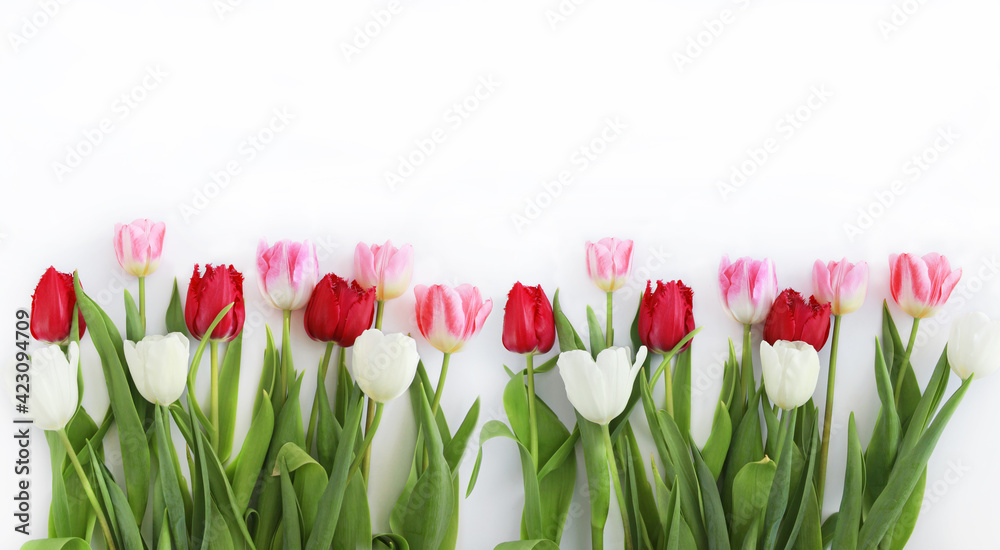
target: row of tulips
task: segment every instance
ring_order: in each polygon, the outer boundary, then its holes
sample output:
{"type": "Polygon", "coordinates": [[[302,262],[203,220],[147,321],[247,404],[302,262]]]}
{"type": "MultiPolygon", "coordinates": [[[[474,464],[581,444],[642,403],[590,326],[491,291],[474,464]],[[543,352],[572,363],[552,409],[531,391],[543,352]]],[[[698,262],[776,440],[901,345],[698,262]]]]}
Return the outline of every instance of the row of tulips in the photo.
{"type": "MultiPolygon", "coordinates": [[[[478,399],[453,431],[440,407],[451,356],[480,331],[493,306],[474,286],[415,285],[417,325],[422,336],[443,355],[439,379],[432,384],[411,336],[381,332],[384,304],[408,291],[412,279],[413,248],[359,244],[355,251],[355,281],[321,273],[310,242],[259,243],[256,280],[266,302],[284,313],[280,346],[269,331],[248,434],[240,449],[234,449],[244,318],[243,275],[232,266],[195,266],[184,303],[176,283],[166,311],[167,335],[146,334],[145,278],[155,273],[163,247],[164,224],[139,220],[115,228],[114,248],[122,269],[138,278],[138,302],[125,290],[125,335],[83,290],[78,276],[46,270],[32,298],[31,333],[48,345],[33,352],[31,415],[46,434],[53,457],[53,499],[47,540],[29,542],[24,548],[43,549],[105,544],[109,548],[456,548],[458,539],[459,463],[478,423],[478,399]],[[408,392],[417,422],[417,437],[408,478],[388,519],[390,533],[372,533],[367,494],[371,447],[386,403],[408,392]],[[295,370],[290,343],[291,311],[305,309],[302,328],[311,339],[325,344],[308,422],[300,413],[302,371],[295,370]],[[79,404],[83,392],[78,343],[89,328],[105,376],[111,407],[98,423],[79,404]],[[106,432],[114,425],[119,433],[125,482],[118,484],[104,465],[106,432]],[[211,368],[207,413],[200,403],[193,384],[206,350],[211,368]],[[178,455],[170,435],[172,425],[183,435],[187,451],[178,455]],[[335,359],[336,394],[328,396],[325,382],[335,359]],[[189,337],[199,342],[192,356],[189,337]]],[[[592,547],[602,548],[611,494],[618,500],[627,548],[871,548],[902,548],[912,531],[922,499],[927,459],[972,379],[984,376],[1000,365],[1000,324],[973,313],[953,324],[947,348],[924,390],[919,389],[910,360],[920,319],[933,315],[946,301],[961,275],[940,255],[890,257],[892,298],[914,321],[905,346],[886,305],[874,364],[881,409],[870,444],[863,451],[851,415],[844,495],[839,510],[822,519],[841,318],[863,304],[869,283],[866,263],[816,262],[810,299],[791,289],[780,292],[772,261],[723,258],[718,275],[723,310],[745,327],[740,361],[731,341],[710,438],[700,447],[691,438],[691,346],[696,333],[692,290],[680,281],[648,281],[624,347],[617,345],[612,315],[614,294],[630,279],[633,241],[605,239],[585,246],[589,278],[606,294],[606,325],[587,307],[589,348],[563,312],[557,291],[551,302],[541,286],[513,285],[504,311],[502,344],[524,358],[524,369],[511,371],[502,396],[508,422],[490,420],[479,430],[480,452],[465,494],[473,491],[482,462],[482,444],[501,435],[515,442],[521,458],[524,499],[520,540],[500,545],[503,549],[558,548],[577,481],[576,446],[582,446],[589,488],[592,547]],[[535,378],[557,367],[578,418],[567,427],[535,392],[535,378]],[[658,455],[648,475],[630,418],[639,403],[658,455]],[[812,399],[821,369],[819,354],[831,336],[828,387],[822,421],[812,399]],[[752,326],[763,323],[759,385],[752,362],[752,326]],[[965,381],[943,404],[950,368],[965,381]],[[663,377],[665,402],[653,402],[652,389],[663,377]],[[536,365],[536,356],[548,353],[558,343],[560,354],[536,365]]]]}

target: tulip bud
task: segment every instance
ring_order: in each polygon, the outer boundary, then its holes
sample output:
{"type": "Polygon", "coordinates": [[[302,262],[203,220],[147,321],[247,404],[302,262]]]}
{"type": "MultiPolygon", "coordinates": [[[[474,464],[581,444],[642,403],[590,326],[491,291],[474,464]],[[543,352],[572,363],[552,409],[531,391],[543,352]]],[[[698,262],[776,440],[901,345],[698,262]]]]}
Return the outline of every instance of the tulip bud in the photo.
{"type": "Polygon", "coordinates": [[[774,345],[778,340],[793,341],[804,341],[817,350],[822,349],[826,342],[830,331],[830,304],[820,305],[815,298],[811,296],[807,304],[801,294],[791,289],[785,289],[774,302],[765,322],[763,338],[768,343],[774,345]]]}
{"type": "Polygon", "coordinates": [[[991,321],[985,313],[971,312],[954,321],[951,327],[947,347],[947,356],[950,367],[963,381],[973,375],[978,379],[993,373],[1000,365],[1000,321],[991,321]]]}
{"type": "Polygon", "coordinates": [[[257,281],[261,294],[272,307],[287,311],[297,310],[306,306],[318,279],[318,262],[314,246],[308,239],[301,243],[281,239],[269,248],[265,239],[260,240],[257,253],[257,281]]]}
{"type": "Polygon", "coordinates": [[[138,219],[127,225],[116,224],[115,229],[114,246],[117,259],[122,268],[128,273],[137,277],[144,277],[153,273],[159,266],[165,229],[164,222],[153,223],[146,219],[138,219]]]}
{"type": "Polygon", "coordinates": [[[517,281],[508,294],[508,300],[505,308],[502,340],[505,348],[513,353],[546,353],[552,348],[555,338],[554,316],[551,305],[541,286],[525,286],[517,281]]]}
{"type": "Polygon", "coordinates": [[[416,300],[416,313],[418,328],[426,340],[437,349],[445,353],[453,353],[460,350],[470,338],[480,331],[492,308],[492,300],[483,301],[479,289],[471,285],[464,284],[453,289],[444,285],[435,285],[428,287],[424,285],[417,285],[414,289],[416,300]]]}
{"type": "Polygon", "coordinates": [[[376,288],[376,300],[381,301],[390,300],[401,296],[407,289],[411,281],[413,265],[413,250],[411,245],[407,244],[397,249],[393,247],[391,241],[386,241],[384,245],[374,245],[368,246],[363,243],[358,244],[355,251],[355,276],[359,284],[364,288],[376,288]]]}
{"type": "Polygon", "coordinates": [[[557,360],[560,375],[564,382],[568,399],[577,411],[586,419],[600,425],[606,425],[623,412],[631,395],[635,378],[646,358],[647,350],[645,346],[639,347],[634,364],[630,359],[630,352],[628,348],[613,346],[600,352],[596,360],[586,350],[573,350],[561,353],[557,360]]]}
{"type": "Polygon", "coordinates": [[[806,403],[812,396],[817,384],[820,367],[819,355],[815,348],[805,342],[792,342],[780,340],[772,345],[765,341],[761,342],[760,350],[763,381],[769,399],[783,409],[792,410],[806,403]]]}
{"type": "Polygon", "coordinates": [[[921,258],[910,254],[890,254],[890,288],[893,299],[908,315],[919,319],[933,316],[941,306],[945,304],[961,277],[961,268],[952,272],[949,262],[945,257],[935,253],[930,253],[921,258]]]}
{"type": "Polygon", "coordinates": [[[765,320],[778,293],[776,274],[771,259],[755,260],[748,257],[739,258],[732,264],[727,256],[724,256],[720,264],[719,275],[720,288],[723,308],[733,319],[742,324],[756,324],[765,320]]]}
{"type": "MultiPolygon", "coordinates": [[[[638,331],[641,342],[654,353],[664,354],[673,349],[684,337],[695,329],[693,314],[693,291],[681,281],[672,281],[665,283],[658,281],[654,292],[652,288],[652,282],[648,280],[646,289],[641,300],[638,321],[638,331]]],[[[682,351],[690,347],[690,340],[682,349],[682,351]]]]}
{"type": "Polygon", "coordinates": [[[351,369],[352,375],[364,393],[373,400],[380,403],[391,401],[406,391],[414,378],[419,360],[415,340],[400,333],[383,334],[379,329],[367,329],[354,341],[353,362],[351,369]]]}
{"type": "Polygon", "coordinates": [[[175,332],[165,335],[149,335],[137,343],[126,340],[123,344],[125,358],[133,380],[140,394],[148,401],[154,404],[169,405],[177,400],[182,394],[186,384],[189,364],[189,341],[183,334],[175,332]]]}
{"type": "MultiPolygon", "coordinates": [[[[77,301],[74,289],[72,275],[58,272],[53,267],[49,267],[42,276],[32,296],[30,331],[34,338],[42,342],[59,344],[67,341],[70,335],[72,322],[72,313],[77,301]]],[[[82,312],[78,313],[79,338],[83,336],[86,326],[82,312]]]]}
{"type": "Polygon", "coordinates": [[[620,240],[616,238],[604,238],[595,243],[588,241],[586,245],[587,268],[588,275],[597,287],[606,292],[612,292],[624,286],[630,275],[634,243],[631,239],[620,240]]]}
{"type": "Polygon", "coordinates": [[[243,293],[243,276],[231,265],[227,267],[206,265],[204,276],[199,273],[199,267],[196,263],[188,290],[185,308],[185,320],[188,330],[195,339],[202,340],[215,317],[230,303],[234,304],[218,324],[210,336],[214,341],[230,341],[236,337],[243,328],[245,313],[243,293]]]}
{"type": "Polygon", "coordinates": [[[62,430],[74,415],[79,404],[78,383],[79,348],[77,342],[71,342],[68,346],[68,356],[64,354],[58,345],[50,345],[37,350],[31,355],[31,390],[29,398],[29,410],[35,424],[44,430],[62,430]]]}
{"type": "Polygon", "coordinates": [[[317,284],[311,296],[305,311],[304,322],[306,332],[313,340],[325,342],[335,342],[342,347],[352,347],[356,339],[363,331],[371,327],[375,312],[375,289],[363,289],[355,280],[350,283],[334,274],[327,274],[317,284]]]}
{"type": "Polygon", "coordinates": [[[830,303],[833,315],[841,315],[853,312],[860,308],[865,299],[868,287],[869,271],[866,262],[850,263],[845,258],[839,262],[832,261],[826,264],[819,260],[815,261],[813,273],[814,294],[819,303],[830,303]]]}

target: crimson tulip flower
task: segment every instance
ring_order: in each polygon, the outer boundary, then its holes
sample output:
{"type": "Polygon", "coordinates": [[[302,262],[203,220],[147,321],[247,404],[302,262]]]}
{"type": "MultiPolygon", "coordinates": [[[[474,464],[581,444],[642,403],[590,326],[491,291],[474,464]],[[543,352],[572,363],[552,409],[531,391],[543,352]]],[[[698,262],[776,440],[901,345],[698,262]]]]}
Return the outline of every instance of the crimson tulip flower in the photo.
{"type": "MultiPolygon", "coordinates": [[[[646,289],[642,297],[638,321],[638,331],[641,342],[648,348],[658,354],[668,353],[688,334],[695,329],[693,314],[693,291],[679,280],[669,282],[657,281],[656,290],[652,290],[652,281],[648,281],[646,289]]],[[[690,345],[690,340],[681,350],[686,350],[690,345]]]]}
{"type": "MultiPolygon", "coordinates": [[[[72,313],[77,300],[74,288],[72,274],[58,272],[54,267],[49,267],[44,273],[36,287],[32,297],[30,327],[30,332],[36,340],[52,344],[62,344],[69,339],[72,322],[72,313]]],[[[86,326],[81,311],[78,316],[79,330],[79,337],[83,336],[86,326]]]]}
{"type": "Polygon", "coordinates": [[[831,305],[819,303],[813,295],[807,303],[801,294],[789,288],[781,292],[773,304],[765,322],[763,337],[765,341],[772,345],[778,340],[793,341],[802,341],[807,343],[817,350],[822,349],[828,338],[830,327],[831,305]]]}
{"type": "Polygon", "coordinates": [[[348,282],[344,279],[332,273],[326,275],[318,282],[313,291],[305,310],[304,323],[306,332],[313,340],[325,342],[334,342],[343,347],[353,346],[356,339],[361,333],[372,326],[376,293],[374,288],[365,289],[355,281],[348,282]]]}
{"type": "Polygon", "coordinates": [[[188,291],[185,307],[185,322],[192,336],[199,340],[203,338],[209,327],[219,313],[230,303],[234,304],[218,324],[210,336],[214,341],[231,341],[239,334],[243,327],[245,312],[243,292],[243,275],[231,265],[227,266],[223,265],[217,266],[206,265],[204,274],[200,274],[199,265],[195,264],[188,291]]]}
{"type": "Polygon", "coordinates": [[[505,348],[513,353],[546,353],[552,348],[555,338],[554,316],[551,305],[541,286],[524,286],[521,282],[516,282],[509,293],[504,315],[502,342],[505,348]]]}

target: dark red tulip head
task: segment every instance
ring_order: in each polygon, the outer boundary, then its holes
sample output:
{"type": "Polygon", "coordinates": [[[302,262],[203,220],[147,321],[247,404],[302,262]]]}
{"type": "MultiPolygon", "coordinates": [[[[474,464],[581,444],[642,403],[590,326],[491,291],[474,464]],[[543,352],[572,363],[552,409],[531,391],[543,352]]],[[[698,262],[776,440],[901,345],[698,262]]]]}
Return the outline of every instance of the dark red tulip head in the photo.
{"type": "MultiPolygon", "coordinates": [[[[652,287],[652,281],[647,281],[647,286],[641,300],[638,322],[638,331],[641,342],[651,351],[662,354],[670,351],[688,334],[695,329],[693,314],[693,291],[679,280],[665,283],[658,280],[655,291],[652,287]]],[[[690,340],[681,350],[686,350],[690,345],[690,340]]]]}
{"type": "Polygon", "coordinates": [[[230,341],[236,337],[243,328],[245,313],[243,290],[243,275],[232,266],[216,266],[206,265],[204,274],[200,274],[199,265],[195,264],[189,287],[185,307],[185,319],[187,327],[193,337],[201,340],[218,314],[230,303],[234,304],[212,332],[210,339],[217,341],[230,341]]]}
{"type": "Polygon", "coordinates": [[[803,341],[811,345],[818,351],[825,345],[829,334],[831,310],[830,304],[821,304],[812,296],[806,301],[800,293],[790,289],[786,289],[777,297],[765,322],[763,337],[765,341],[772,345],[778,340],[795,341],[803,341]]]}
{"type": "Polygon", "coordinates": [[[507,350],[517,353],[546,353],[552,348],[555,338],[554,316],[551,305],[541,286],[524,286],[518,281],[509,292],[504,314],[502,342],[507,350]]]}
{"type": "MultiPolygon", "coordinates": [[[[72,313],[77,301],[73,283],[73,275],[59,272],[53,267],[49,267],[44,273],[35,289],[32,297],[30,327],[30,332],[36,340],[52,344],[63,343],[69,339],[72,322],[72,313]]],[[[79,329],[79,337],[83,336],[86,327],[82,313],[78,315],[79,329]]]]}
{"type": "Polygon", "coordinates": [[[305,330],[311,339],[324,342],[334,342],[343,347],[352,347],[356,339],[363,331],[371,328],[375,312],[374,308],[376,295],[374,287],[365,289],[355,281],[349,282],[331,273],[324,276],[317,284],[306,307],[304,318],[305,330]]]}

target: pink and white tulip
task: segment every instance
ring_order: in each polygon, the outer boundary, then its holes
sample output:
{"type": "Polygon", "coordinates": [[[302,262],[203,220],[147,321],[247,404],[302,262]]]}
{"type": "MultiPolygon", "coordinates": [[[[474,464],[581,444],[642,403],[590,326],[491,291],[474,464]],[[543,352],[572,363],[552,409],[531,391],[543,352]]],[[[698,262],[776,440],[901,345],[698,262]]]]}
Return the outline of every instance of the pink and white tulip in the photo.
{"type": "Polygon", "coordinates": [[[771,259],[757,260],[744,256],[731,263],[728,256],[724,256],[720,264],[719,279],[722,305],[725,311],[738,322],[745,325],[757,324],[765,320],[778,294],[778,288],[775,269],[771,259]]]}
{"type": "Polygon", "coordinates": [[[478,289],[472,285],[464,284],[453,289],[444,285],[435,285],[431,286],[417,285],[414,289],[416,300],[416,313],[418,328],[426,340],[437,349],[445,353],[453,353],[460,350],[469,339],[480,331],[492,308],[492,300],[488,299],[484,302],[478,289]]]}
{"type": "Polygon", "coordinates": [[[401,296],[408,288],[411,280],[413,267],[413,250],[412,245],[406,244],[399,248],[393,247],[391,241],[386,241],[384,245],[366,245],[362,243],[358,244],[355,251],[355,278],[362,287],[376,289],[376,300],[381,301],[390,300],[401,296]]]}
{"type": "Polygon", "coordinates": [[[257,255],[257,280],[261,294],[269,304],[278,309],[289,311],[299,309],[306,306],[319,277],[318,262],[314,246],[308,239],[300,243],[282,239],[269,248],[265,239],[260,240],[257,255]]]}
{"type": "Polygon", "coordinates": [[[890,286],[892,297],[904,312],[915,318],[925,318],[933,316],[947,301],[961,277],[961,269],[952,271],[948,261],[942,254],[930,253],[921,258],[910,254],[892,254],[889,259],[890,269],[890,286]]]}
{"type": "Polygon", "coordinates": [[[597,287],[606,292],[612,292],[623,287],[627,281],[630,275],[634,244],[632,240],[620,240],[616,238],[603,238],[596,243],[586,242],[587,268],[588,275],[597,287]]]}
{"type": "Polygon", "coordinates": [[[841,315],[853,312],[860,308],[866,297],[869,278],[869,269],[866,262],[850,263],[844,258],[840,262],[832,261],[826,264],[819,260],[815,262],[813,272],[814,294],[819,303],[830,303],[833,315],[841,315]]]}
{"type": "Polygon", "coordinates": [[[137,277],[144,277],[153,273],[159,266],[165,230],[165,224],[161,222],[154,223],[146,219],[138,219],[129,224],[115,224],[114,246],[117,259],[122,268],[128,273],[137,277]]]}

